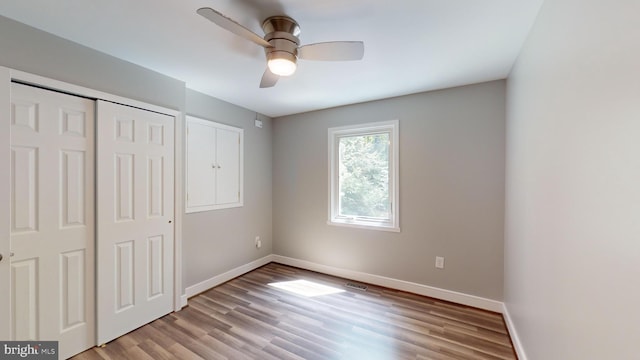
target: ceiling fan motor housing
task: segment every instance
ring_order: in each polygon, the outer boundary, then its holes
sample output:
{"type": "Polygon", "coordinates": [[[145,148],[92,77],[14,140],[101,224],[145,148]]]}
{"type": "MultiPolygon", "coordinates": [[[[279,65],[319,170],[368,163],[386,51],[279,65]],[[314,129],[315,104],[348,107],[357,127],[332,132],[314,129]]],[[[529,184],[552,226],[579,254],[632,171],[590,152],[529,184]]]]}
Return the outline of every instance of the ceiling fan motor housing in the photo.
{"type": "Polygon", "coordinates": [[[262,27],[266,35],[263,38],[273,46],[269,48],[265,48],[265,52],[268,60],[275,58],[282,58],[287,59],[294,63],[297,62],[299,39],[297,36],[300,32],[300,27],[296,21],[286,16],[274,16],[266,19],[263,23],[262,27]]]}

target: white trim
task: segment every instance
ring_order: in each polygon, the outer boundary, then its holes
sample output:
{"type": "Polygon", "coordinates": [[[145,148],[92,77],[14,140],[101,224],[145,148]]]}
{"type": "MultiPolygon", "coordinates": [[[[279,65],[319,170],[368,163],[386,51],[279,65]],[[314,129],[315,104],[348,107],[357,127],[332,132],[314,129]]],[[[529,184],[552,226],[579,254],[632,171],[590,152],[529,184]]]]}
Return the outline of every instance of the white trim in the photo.
{"type": "Polygon", "coordinates": [[[269,263],[273,262],[344,278],[403,291],[469,306],[502,314],[519,360],[527,360],[524,350],[506,306],[503,302],[430,286],[410,282],[356,271],[329,266],[274,254],[271,254],[186,288],[185,293],[181,298],[182,307],[187,306],[187,299],[269,263]]]}
{"type": "Polygon", "coordinates": [[[182,263],[183,256],[182,251],[182,222],[184,203],[184,198],[182,189],[184,189],[184,160],[184,121],[180,113],[175,116],[174,131],[174,226],[174,311],[180,311],[184,305],[182,299],[182,294],[183,290],[182,281],[182,272],[183,268],[182,263]]]}
{"type": "Polygon", "coordinates": [[[11,78],[20,82],[46,88],[53,90],[57,90],[78,96],[103,100],[152,111],[174,116],[178,116],[180,112],[176,110],[131,99],[80,86],[32,74],[17,70],[11,70],[11,78]]]}
{"type": "Polygon", "coordinates": [[[174,168],[176,172],[174,187],[174,289],[174,310],[179,310],[182,306],[181,296],[182,290],[182,229],[183,203],[182,192],[178,191],[182,185],[183,180],[182,173],[183,155],[182,151],[183,127],[182,114],[180,111],[135,100],[76,85],[13,69],[9,69],[10,73],[10,80],[14,80],[20,82],[76,95],[83,97],[103,100],[129,106],[152,111],[168,115],[174,117],[175,140],[174,149],[174,168]]]}
{"type": "Polygon", "coordinates": [[[0,253],[4,257],[0,263],[0,289],[4,289],[0,295],[0,316],[3,320],[0,324],[0,339],[11,339],[11,304],[10,255],[10,234],[11,204],[10,200],[11,178],[11,149],[10,145],[11,141],[10,108],[11,94],[10,69],[4,67],[0,67],[0,143],[4,145],[0,154],[0,168],[4,169],[0,174],[0,216],[0,253]]]}
{"type": "Polygon", "coordinates": [[[431,297],[460,304],[500,313],[503,311],[503,303],[499,301],[453,291],[391,278],[345,269],[328,266],[306,261],[278,255],[272,255],[272,261],[286,265],[297,267],[326,274],[363,282],[371,284],[431,297]]]}
{"type": "Polygon", "coordinates": [[[387,231],[400,232],[399,175],[400,168],[399,159],[399,120],[393,120],[328,128],[328,183],[328,219],[327,224],[331,225],[387,231]],[[339,202],[339,175],[336,174],[339,161],[337,149],[339,137],[373,134],[390,133],[389,159],[390,169],[389,187],[391,191],[390,195],[391,209],[391,219],[383,221],[366,221],[362,219],[340,217],[338,212],[339,202]]]}
{"type": "Polygon", "coordinates": [[[327,221],[327,225],[342,227],[357,228],[361,229],[381,231],[394,232],[399,232],[401,231],[399,227],[374,226],[368,225],[364,225],[360,223],[339,222],[335,221],[327,221]]]}
{"type": "Polygon", "coordinates": [[[267,264],[273,261],[273,255],[268,255],[264,257],[253,261],[249,263],[230,270],[226,272],[203,281],[194,285],[187,287],[185,291],[185,298],[189,298],[196,295],[244,274],[267,264]]]}
{"type": "Polygon", "coordinates": [[[521,341],[512,318],[508,310],[507,305],[503,303],[502,312],[507,328],[508,332],[510,335],[514,349],[515,349],[517,356],[519,360],[526,360],[528,359],[521,341]]]}
{"type": "Polygon", "coordinates": [[[205,119],[190,115],[186,115],[186,121],[187,123],[191,122],[206,126],[224,129],[232,131],[236,131],[245,130],[242,128],[238,127],[229,125],[212,120],[205,119]]]}

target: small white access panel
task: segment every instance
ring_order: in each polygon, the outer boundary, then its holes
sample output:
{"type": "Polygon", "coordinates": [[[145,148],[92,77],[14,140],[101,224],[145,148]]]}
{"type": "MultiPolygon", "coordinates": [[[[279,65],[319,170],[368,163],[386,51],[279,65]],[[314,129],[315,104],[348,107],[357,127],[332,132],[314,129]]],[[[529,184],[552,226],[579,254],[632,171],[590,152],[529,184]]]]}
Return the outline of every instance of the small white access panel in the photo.
{"type": "Polygon", "coordinates": [[[172,311],[173,305],[174,193],[174,117],[99,100],[98,105],[97,184],[98,188],[97,199],[98,222],[97,241],[97,278],[98,282],[97,301],[97,338],[99,344],[108,342],[172,311]]]}
{"type": "Polygon", "coordinates": [[[187,116],[187,145],[186,158],[187,180],[186,213],[243,206],[243,129],[233,127],[205,120],[187,116]]]}
{"type": "Polygon", "coordinates": [[[11,323],[12,340],[59,340],[59,357],[66,358],[95,345],[94,212],[94,101],[19,84],[11,84],[11,166],[9,170],[11,181],[11,255],[6,253],[11,265],[10,289],[2,289],[11,294],[11,319],[5,319],[11,323]]]}

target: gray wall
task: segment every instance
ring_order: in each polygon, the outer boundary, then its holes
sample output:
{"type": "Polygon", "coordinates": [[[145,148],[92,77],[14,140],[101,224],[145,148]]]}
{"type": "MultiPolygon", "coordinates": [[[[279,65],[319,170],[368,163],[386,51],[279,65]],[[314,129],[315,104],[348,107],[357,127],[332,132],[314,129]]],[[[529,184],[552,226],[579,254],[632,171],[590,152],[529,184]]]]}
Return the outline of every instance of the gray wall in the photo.
{"type": "Polygon", "coordinates": [[[492,82],[283,117],[274,119],[274,253],[330,266],[384,276],[466,293],[502,301],[503,258],[505,81],[492,82]],[[327,128],[336,126],[388,120],[400,119],[400,233],[327,226],[328,188],[327,128]],[[436,254],[446,257],[446,269],[437,271],[434,266],[436,254]]]}
{"type": "Polygon", "coordinates": [[[175,79],[55,36],[7,18],[0,16],[0,65],[97,90],[178,110],[183,110],[185,86],[184,82],[175,79]]]}
{"type": "Polygon", "coordinates": [[[187,215],[183,219],[183,287],[187,287],[247,263],[271,252],[271,120],[263,116],[264,129],[258,129],[253,126],[255,113],[231,104],[186,89],[183,82],[63,39],[0,16],[0,65],[133,99],[178,110],[193,115],[245,128],[245,207],[239,209],[223,210],[187,215]],[[263,246],[258,252],[253,245],[256,234],[262,237],[263,246]]]}
{"type": "Polygon", "coordinates": [[[638,343],[640,337],[640,133],[640,29],[638,25],[639,1],[556,0],[545,2],[530,36],[508,80],[506,233],[505,246],[505,301],[529,360],[602,359],[638,359],[638,343]]]}
{"type": "Polygon", "coordinates": [[[193,285],[229,270],[270,254],[272,250],[272,198],[272,124],[270,118],[263,116],[258,117],[263,121],[263,129],[253,126],[256,113],[191,90],[187,90],[186,104],[187,114],[244,129],[244,207],[187,214],[183,217],[184,225],[184,276],[186,286],[193,285]],[[256,236],[260,236],[262,243],[261,249],[256,249],[254,245],[256,236]]]}

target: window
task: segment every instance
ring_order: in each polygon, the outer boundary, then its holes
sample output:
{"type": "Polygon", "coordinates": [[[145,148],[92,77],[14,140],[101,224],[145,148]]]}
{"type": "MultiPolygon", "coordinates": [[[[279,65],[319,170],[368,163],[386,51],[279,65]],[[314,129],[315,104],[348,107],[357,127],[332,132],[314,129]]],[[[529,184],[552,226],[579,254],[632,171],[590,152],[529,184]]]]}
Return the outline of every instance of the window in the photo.
{"type": "Polygon", "coordinates": [[[399,227],[398,150],[398,120],[333,128],[329,128],[329,163],[330,167],[329,182],[329,224],[393,231],[400,231],[399,227]]]}

